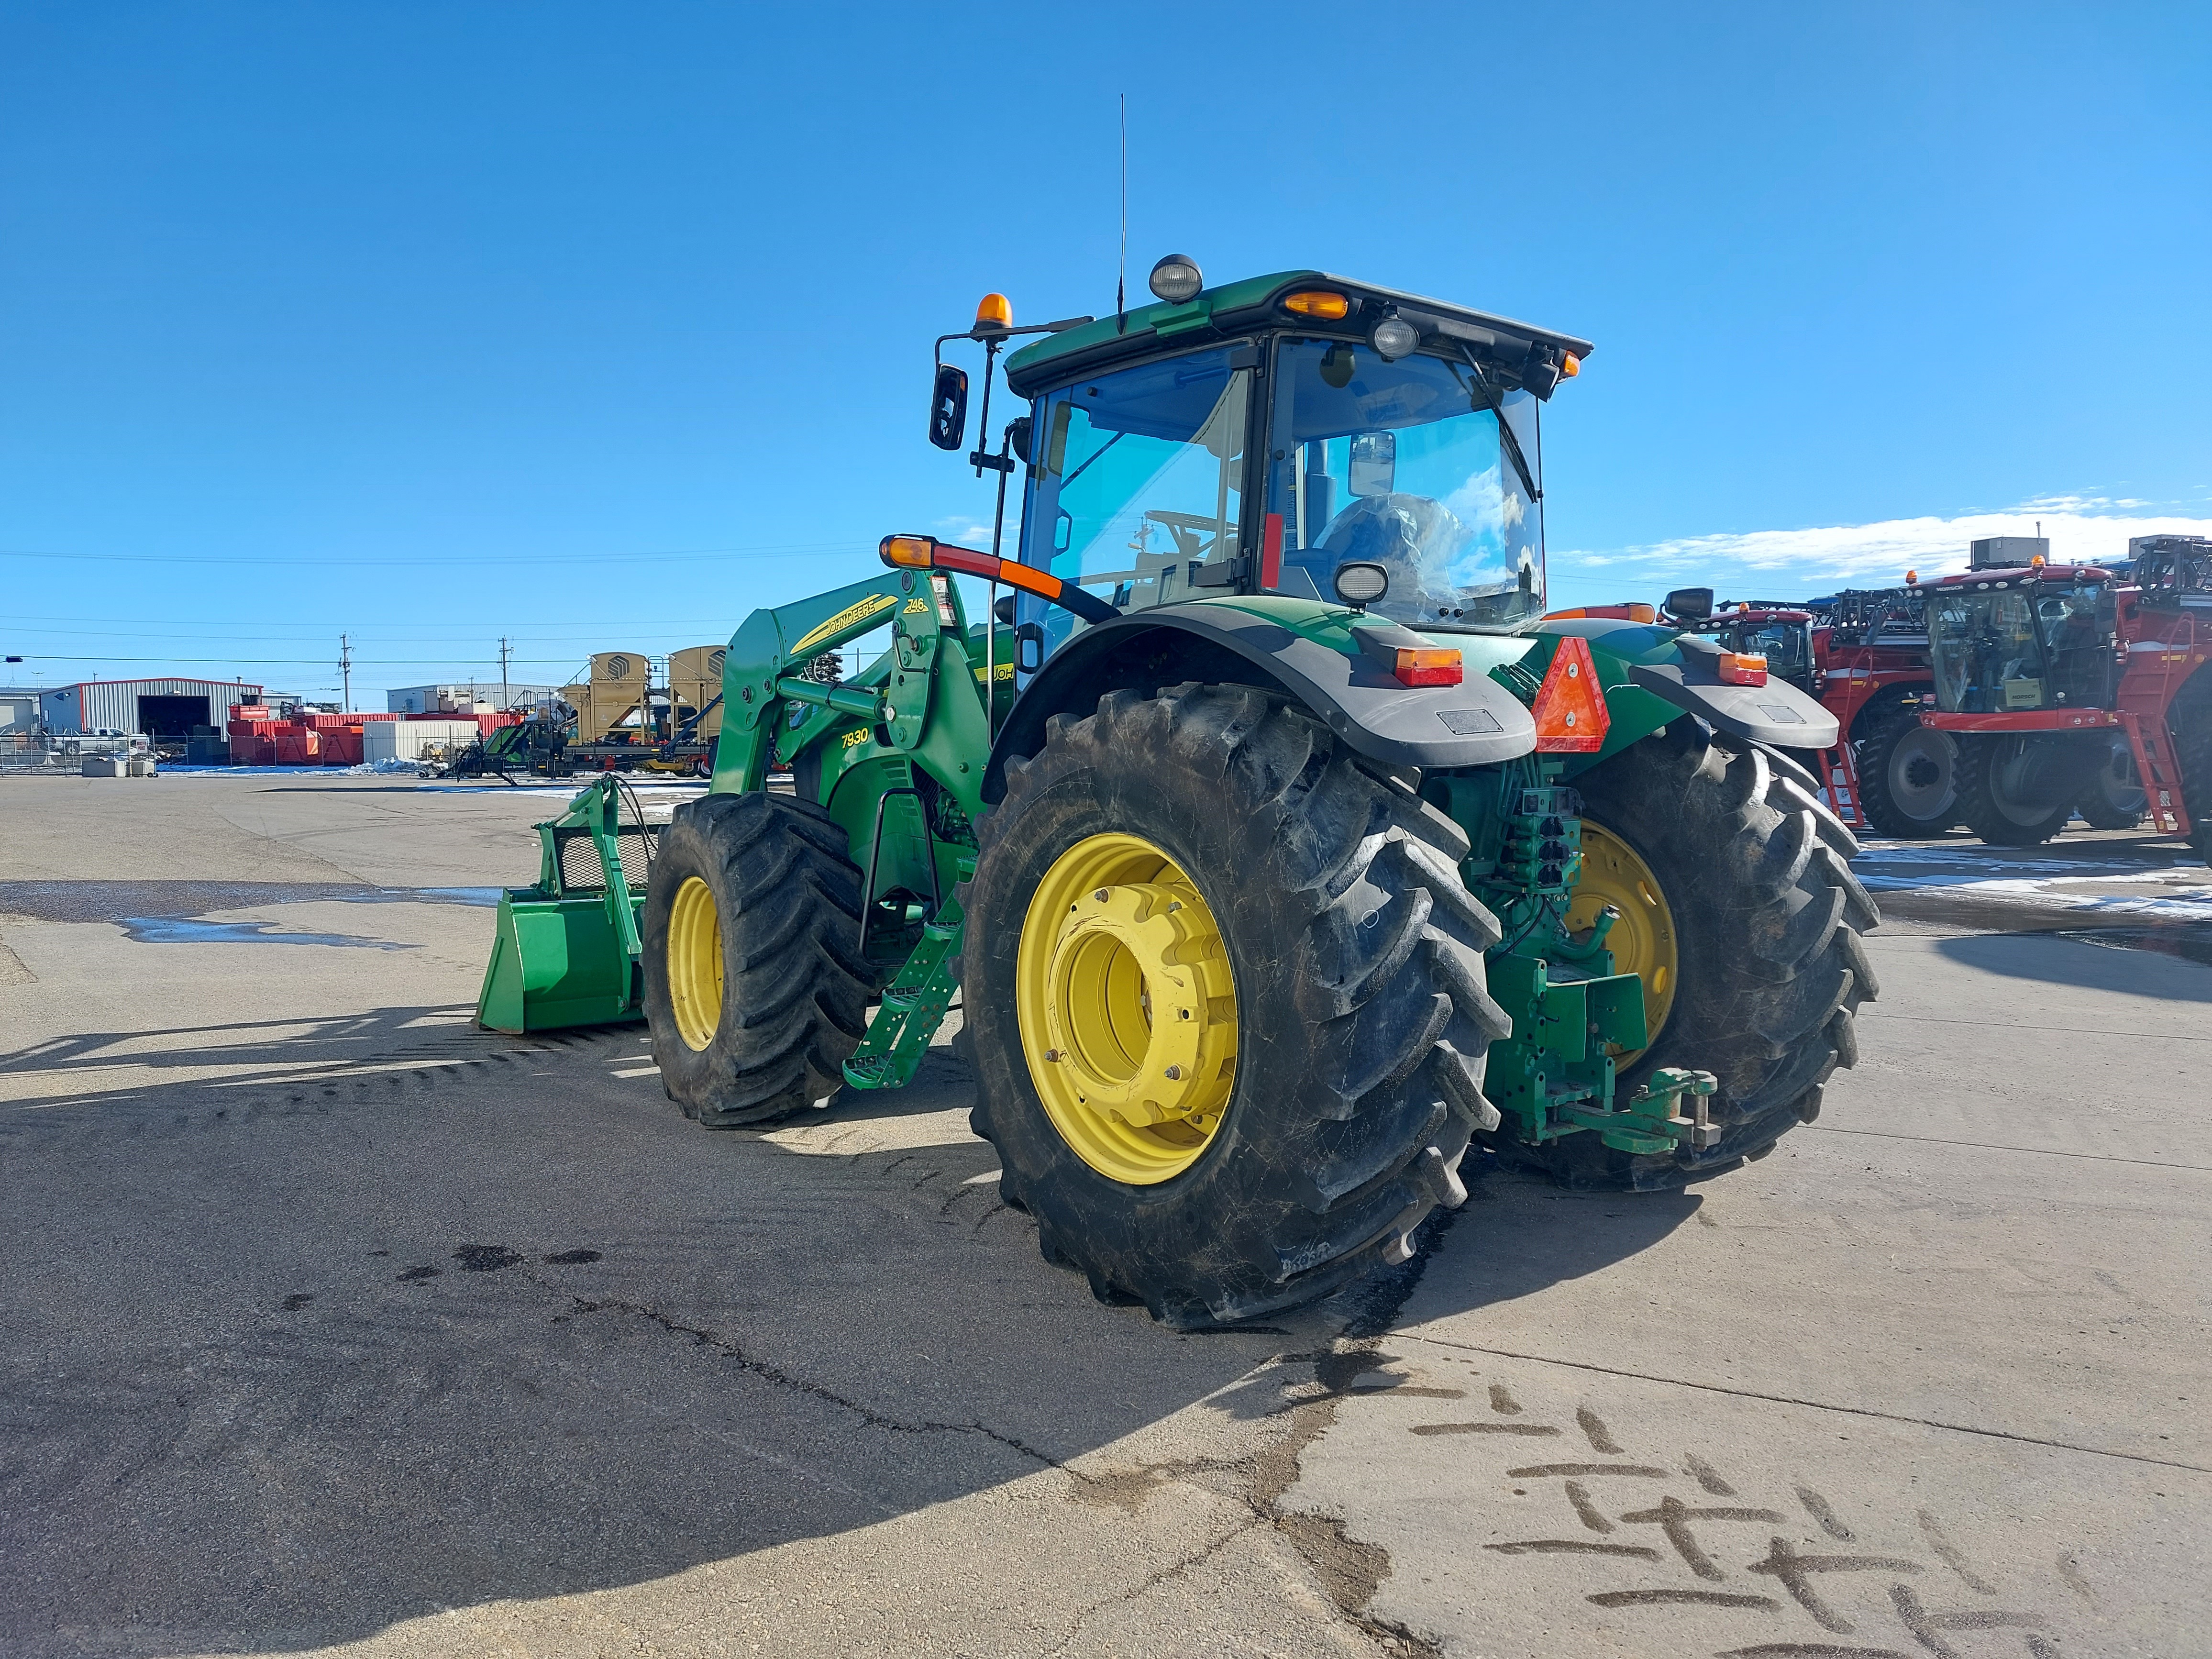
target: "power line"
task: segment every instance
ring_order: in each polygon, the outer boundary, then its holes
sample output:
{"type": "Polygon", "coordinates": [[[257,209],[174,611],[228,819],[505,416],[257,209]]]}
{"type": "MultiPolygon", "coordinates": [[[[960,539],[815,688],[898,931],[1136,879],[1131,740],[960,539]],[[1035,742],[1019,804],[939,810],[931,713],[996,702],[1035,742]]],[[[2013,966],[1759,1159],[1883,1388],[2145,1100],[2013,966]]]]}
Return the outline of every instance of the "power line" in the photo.
{"type": "MultiPolygon", "coordinates": [[[[428,558],[373,557],[376,568],[434,568],[455,572],[486,568],[532,568],[549,566],[622,564],[783,557],[801,553],[866,553],[865,545],[842,540],[807,544],[764,544],[735,548],[562,555],[536,555],[502,558],[462,553],[428,558]]],[[[0,557],[79,562],[127,562],[170,565],[252,566],[279,565],[301,568],[303,556],[295,553],[235,556],[219,556],[132,553],[113,554],[64,552],[45,550],[0,548],[0,557]]]]}
{"type": "MultiPolygon", "coordinates": [[[[76,653],[73,654],[29,654],[21,658],[25,662],[89,663],[168,663],[197,665],[272,666],[309,665],[328,667],[332,664],[328,655],[298,659],[257,659],[240,657],[126,656],[106,653],[76,653]]],[[[479,666],[488,668],[496,665],[495,659],[483,659],[450,656],[431,659],[384,659],[352,656],[347,666],[411,667],[479,666]]],[[[573,655],[558,658],[514,658],[518,665],[531,666],[574,665],[573,655]]]]}

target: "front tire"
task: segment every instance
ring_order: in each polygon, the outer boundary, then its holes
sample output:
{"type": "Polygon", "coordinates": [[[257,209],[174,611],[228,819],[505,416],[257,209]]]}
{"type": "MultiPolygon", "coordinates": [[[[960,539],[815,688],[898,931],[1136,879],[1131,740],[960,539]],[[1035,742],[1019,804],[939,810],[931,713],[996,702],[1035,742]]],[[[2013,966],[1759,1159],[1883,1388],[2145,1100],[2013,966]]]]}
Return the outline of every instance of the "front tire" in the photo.
{"type": "Polygon", "coordinates": [[[2167,708],[2167,728],[2180,774],[2184,802],[2191,818],[2190,842],[2198,857],[2212,864],[2212,669],[2200,668],[2182,688],[2167,708]]]}
{"type": "Polygon", "coordinates": [[[872,987],[858,952],[861,875],[848,856],[845,834],[820,806],[782,795],[752,793],[711,795],[680,805],[658,842],[642,920],[643,1004],[665,1091],[688,1115],[713,1127],[774,1121],[824,1098],[842,1083],[842,1066],[865,1032],[872,987]]]}
{"type": "Polygon", "coordinates": [[[1459,879],[1465,836],[1401,783],[1369,772],[1308,715],[1250,688],[1188,684],[1152,696],[1114,691],[1089,719],[1054,718],[1040,753],[1008,765],[1005,799],[981,823],[979,866],[963,896],[969,919],[963,993],[978,1097],[973,1127],[1000,1150],[1005,1200],[1035,1216],[1046,1257],[1084,1273],[1102,1300],[1140,1302],[1159,1320],[1187,1328],[1252,1318],[1325,1295],[1379,1263],[1406,1259],[1411,1231],[1436,1207],[1465,1199],[1457,1170],[1472,1133],[1497,1121],[1480,1088],[1486,1048],[1507,1023],[1487,994],[1483,952],[1498,939],[1498,924],[1459,879]],[[1212,1020],[1192,1089],[1144,1084],[1133,1105],[1095,1111],[1100,1085],[1127,1096],[1137,1074],[1155,1076],[1187,1007],[1212,1020]],[[1117,928],[1145,969],[1141,1000],[1107,939],[1117,928]],[[1152,1097],[1178,1115],[1146,1127],[1152,1097]],[[1135,929],[1182,930],[1148,945],[1135,929]]]}
{"type": "MultiPolygon", "coordinates": [[[[1818,1115],[1824,1083],[1836,1068],[1856,1063],[1854,1012],[1879,989],[1861,937],[1879,923],[1878,909],[1848,866],[1858,847],[1849,830],[1817,799],[1812,777],[1760,745],[1707,737],[1685,719],[1573,780],[1583,799],[1586,843],[1585,887],[1601,886],[1624,915],[1613,929],[1617,970],[1644,972],[1650,1044],[1620,1066],[1617,1097],[1626,1097],[1662,1066],[1712,1072],[1718,1084],[1709,1109],[1722,1133],[1715,1146],[1639,1155],[1607,1147],[1590,1132],[1533,1146],[1498,1134],[1490,1142],[1500,1160],[1577,1188],[1663,1188],[1717,1173],[1767,1152],[1784,1132],[1818,1115]]],[[[1571,923],[1595,908],[1595,890],[1569,912],[1571,923]]]]}

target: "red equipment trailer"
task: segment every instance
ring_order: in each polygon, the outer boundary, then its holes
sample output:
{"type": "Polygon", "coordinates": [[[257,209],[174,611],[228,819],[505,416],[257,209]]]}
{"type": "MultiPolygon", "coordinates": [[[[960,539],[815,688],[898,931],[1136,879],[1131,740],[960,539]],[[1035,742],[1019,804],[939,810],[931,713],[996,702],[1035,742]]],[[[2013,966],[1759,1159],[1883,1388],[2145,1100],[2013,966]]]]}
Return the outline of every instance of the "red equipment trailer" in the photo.
{"type": "Polygon", "coordinates": [[[1936,708],[1922,713],[1922,724],[1957,741],[1960,814],[1979,837],[1996,845],[2034,846],[2058,832],[2086,796],[2113,781],[2115,740],[2123,741],[2156,829],[2191,837],[2201,854],[2207,851],[2206,825],[2192,822],[2187,799],[2212,805],[2212,542],[2200,538],[2139,538],[2125,583],[2105,566],[2046,563],[1974,569],[1906,590],[1925,604],[1936,684],[1936,708]]]}

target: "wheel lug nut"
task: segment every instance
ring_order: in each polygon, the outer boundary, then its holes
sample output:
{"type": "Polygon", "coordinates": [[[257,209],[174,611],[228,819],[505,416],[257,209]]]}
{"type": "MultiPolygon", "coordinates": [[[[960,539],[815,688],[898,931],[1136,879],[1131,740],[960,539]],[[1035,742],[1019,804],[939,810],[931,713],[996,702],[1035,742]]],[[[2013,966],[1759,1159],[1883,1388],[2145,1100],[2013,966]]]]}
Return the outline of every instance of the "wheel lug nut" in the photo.
{"type": "Polygon", "coordinates": [[[1105,902],[1109,896],[1109,890],[1106,888],[1102,888],[1096,890],[1093,896],[1096,901],[1105,902]]]}
{"type": "Polygon", "coordinates": [[[1048,1048],[1044,1051],[1042,1058],[1047,1063],[1057,1063],[1060,1057],[1060,1052],[1055,1048],[1048,1048]]]}
{"type": "Polygon", "coordinates": [[[1165,1069],[1164,1076],[1170,1080],[1180,1080],[1182,1075],[1182,1068],[1178,1064],[1170,1064],[1165,1069]]]}

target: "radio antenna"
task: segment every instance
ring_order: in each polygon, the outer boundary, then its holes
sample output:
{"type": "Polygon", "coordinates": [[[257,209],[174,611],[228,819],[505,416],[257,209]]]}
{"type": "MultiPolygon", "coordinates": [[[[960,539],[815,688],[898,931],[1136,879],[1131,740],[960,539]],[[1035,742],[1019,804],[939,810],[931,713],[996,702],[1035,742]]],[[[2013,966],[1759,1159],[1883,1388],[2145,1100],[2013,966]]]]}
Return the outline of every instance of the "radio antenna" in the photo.
{"type": "Polygon", "coordinates": [[[1116,307],[1117,334],[1122,331],[1125,308],[1127,197],[1127,96],[1125,92],[1120,94],[1121,212],[1120,251],[1117,266],[1116,307]]]}

